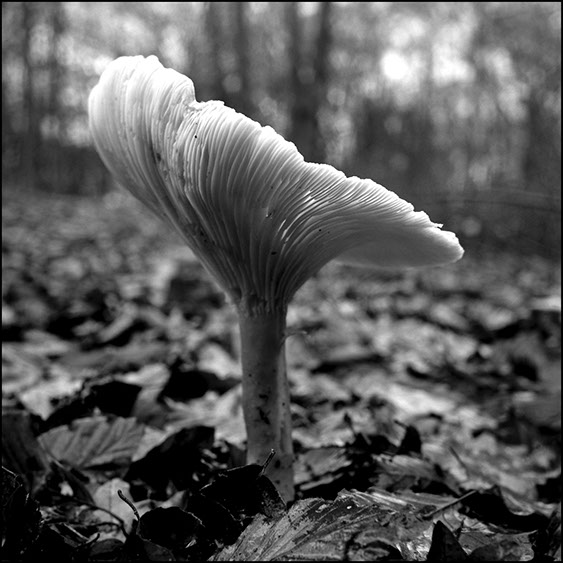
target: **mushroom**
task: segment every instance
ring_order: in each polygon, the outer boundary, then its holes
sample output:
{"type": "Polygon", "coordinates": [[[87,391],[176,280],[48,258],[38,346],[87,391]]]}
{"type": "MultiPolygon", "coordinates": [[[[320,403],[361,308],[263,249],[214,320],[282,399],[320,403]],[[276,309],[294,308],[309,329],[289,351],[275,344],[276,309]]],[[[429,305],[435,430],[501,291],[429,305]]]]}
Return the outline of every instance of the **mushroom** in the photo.
{"type": "Polygon", "coordinates": [[[247,463],[263,463],[272,449],[277,453],[267,472],[286,502],[294,498],[290,400],[284,353],[287,307],[298,288],[324,265],[334,259],[349,264],[377,267],[412,267],[436,265],[457,261],[464,253],[454,233],[444,231],[423,212],[415,212],[412,205],[372,180],[348,176],[329,165],[305,162],[297,148],[269,127],[265,127],[217,101],[196,102],[193,81],[176,71],[164,68],[156,57],[133,56],[116,58],[104,71],[89,97],[89,122],[96,149],[115,179],[181,235],[231,300],[238,312],[241,341],[243,411],[247,435],[247,463]]]}

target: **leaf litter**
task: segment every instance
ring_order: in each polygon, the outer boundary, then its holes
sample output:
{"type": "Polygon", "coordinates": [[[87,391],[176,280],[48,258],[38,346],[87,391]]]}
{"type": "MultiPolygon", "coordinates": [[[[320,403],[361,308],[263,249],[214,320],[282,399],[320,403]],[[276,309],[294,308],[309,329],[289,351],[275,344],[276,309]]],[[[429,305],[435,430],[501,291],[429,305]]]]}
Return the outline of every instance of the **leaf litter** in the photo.
{"type": "Polygon", "coordinates": [[[297,500],[286,508],[259,465],[244,466],[244,439],[238,367],[238,346],[233,313],[191,252],[125,195],[111,194],[97,200],[45,197],[31,205],[29,196],[8,194],[3,205],[3,290],[2,294],[3,372],[3,559],[120,560],[433,560],[560,560],[560,392],[561,299],[559,266],[536,257],[471,254],[453,267],[402,273],[368,273],[331,264],[303,286],[290,310],[287,344],[295,443],[297,500]]]}

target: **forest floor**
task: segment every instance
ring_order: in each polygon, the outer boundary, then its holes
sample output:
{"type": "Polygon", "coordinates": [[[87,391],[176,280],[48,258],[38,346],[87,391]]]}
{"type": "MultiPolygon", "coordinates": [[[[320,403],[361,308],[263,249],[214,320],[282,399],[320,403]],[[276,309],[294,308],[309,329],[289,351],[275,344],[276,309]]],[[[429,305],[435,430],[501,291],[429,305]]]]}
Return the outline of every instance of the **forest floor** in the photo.
{"type": "Polygon", "coordinates": [[[187,248],[128,196],[117,192],[96,199],[8,193],[3,198],[2,366],[3,400],[2,457],[3,560],[152,560],[312,560],[560,561],[561,431],[561,265],[540,258],[471,250],[455,265],[412,272],[368,272],[331,264],[303,286],[289,308],[287,348],[296,456],[297,501],[287,508],[259,476],[259,466],[244,466],[244,431],[240,402],[236,314],[187,248]]]}

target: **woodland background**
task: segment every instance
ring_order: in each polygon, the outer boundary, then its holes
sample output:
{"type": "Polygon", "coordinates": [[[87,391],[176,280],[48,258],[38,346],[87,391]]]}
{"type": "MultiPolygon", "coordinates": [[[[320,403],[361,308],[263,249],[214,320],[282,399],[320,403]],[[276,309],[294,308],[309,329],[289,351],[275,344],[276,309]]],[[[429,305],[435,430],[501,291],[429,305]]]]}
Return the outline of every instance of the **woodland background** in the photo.
{"type": "Polygon", "coordinates": [[[561,112],[561,4],[554,2],[2,2],[2,168],[4,185],[19,189],[97,195],[110,191],[112,182],[92,148],[87,128],[87,95],[110,60],[121,55],[156,54],[162,63],[192,77],[199,100],[219,99],[291,139],[308,160],[328,162],[350,174],[369,177],[395,191],[465,238],[464,242],[555,256],[560,254],[561,112]]]}
{"type": "Polygon", "coordinates": [[[2,458],[2,561],[272,560],[561,561],[561,4],[548,2],[2,2],[2,458]],[[403,272],[375,272],[328,264],[301,288],[289,308],[287,352],[294,439],[297,500],[288,510],[256,477],[259,466],[244,466],[245,432],[241,413],[239,345],[234,311],[187,246],[111,179],[91,145],[87,124],[87,96],[109,62],[118,55],[152,54],[194,80],[198,100],[219,99],[288,137],[309,160],[329,162],[349,174],[370,177],[397,193],[457,234],[467,253],[454,265],[403,272]]]}

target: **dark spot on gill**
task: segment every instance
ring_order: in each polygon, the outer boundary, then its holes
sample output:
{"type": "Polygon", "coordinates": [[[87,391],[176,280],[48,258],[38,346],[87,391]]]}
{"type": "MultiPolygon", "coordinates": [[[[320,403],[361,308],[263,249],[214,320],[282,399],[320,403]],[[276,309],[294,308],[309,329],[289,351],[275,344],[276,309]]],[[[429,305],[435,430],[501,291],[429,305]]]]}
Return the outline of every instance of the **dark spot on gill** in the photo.
{"type": "Polygon", "coordinates": [[[273,251],[272,250],[271,255],[276,255],[277,253],[277,251],[273,251]]]}
{"type": "Polygon", "coordinates": [[[203,243],[207,244],[208,242],[209,244],[209,239],[206,234],[206,232],[202,229],[200,227],[199,232],[199,233],[202,239],[203,243]]]}

